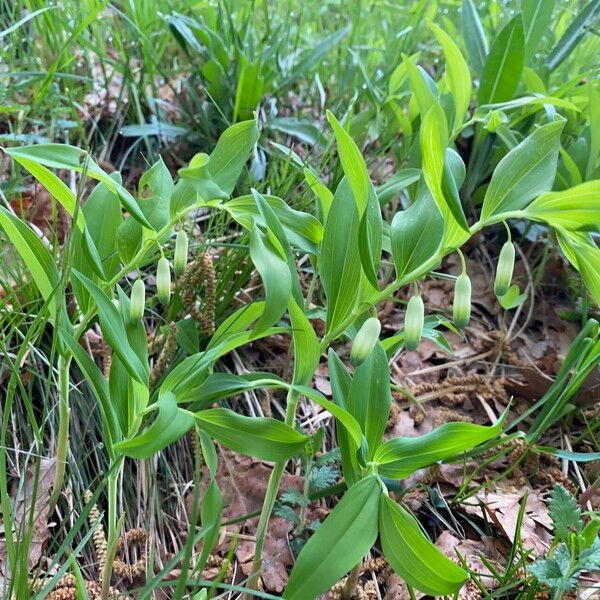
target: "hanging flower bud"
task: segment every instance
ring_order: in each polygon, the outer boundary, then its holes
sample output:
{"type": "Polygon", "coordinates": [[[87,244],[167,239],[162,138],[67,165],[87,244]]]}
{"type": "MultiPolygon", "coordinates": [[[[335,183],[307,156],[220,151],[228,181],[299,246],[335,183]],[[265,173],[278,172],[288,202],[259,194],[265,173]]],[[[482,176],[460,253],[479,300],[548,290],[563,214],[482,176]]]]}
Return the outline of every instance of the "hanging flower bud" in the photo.
{"type": "Polygon", "coordinates": [[[416,349],[421,339],[424,323],[424,304],[422,298],[419,296],[412,296],[408,303],[405,315],[404,334],[405,332],[405,347],[411,351],[416,349]]]}
{"type": "Polygon", "coordinates": [[[470,279],[466,273],[462,273],[457,279],[455,285],[453,308],[453,320],[457,328],[461,329],[465,327],[469,322],[471,314],[471,283],[470,279]]]}
{"type": "Polygon", "coordinates": [[[133,284],[131,289],[130,304],[130,319],[133,321],[139,321],[143,316],[145,305],[145,285],[141,278],[138,278],[133,284]]]}
{"type": "Polygon", "coordinates": [[[176,237],[174,257],[174,269],[175,273],[178,277],[182,275],[187,266],[188,248],[188,237],[186,233],[183,229],[180,229],[176,237]]]}
{"type": "Polygon", "coordinates": [[[381,329],[380,321],[375,317],[366,319],[353,340],[350,358],[351,365],[357,367],[370,355],[378,340],[381,329]]]}
{"type": "Polygon", "coordinates": [[[500,253],[497,266],[494,287],[494,292],[497,297],[501,297],[507,293],[510,287],[512,281],[515,258],[515,249],[512,241],[507,241],[503,246],[500,253]]]}
{"type": "Polygon", "coordinates": [[[163,256],[158,261],[156,278],[157,294],[159,300],[163,305],[168,303],[170,299],[171,289],[171,278],[169,260],[163,256]]]}

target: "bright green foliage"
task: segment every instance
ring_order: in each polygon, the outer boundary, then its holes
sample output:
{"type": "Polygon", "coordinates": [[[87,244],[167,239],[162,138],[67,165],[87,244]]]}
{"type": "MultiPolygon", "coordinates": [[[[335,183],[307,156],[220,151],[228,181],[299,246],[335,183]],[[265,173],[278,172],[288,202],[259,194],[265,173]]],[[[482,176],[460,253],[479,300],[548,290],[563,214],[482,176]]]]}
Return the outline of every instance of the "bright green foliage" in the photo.
{"type": "Polygon", "coordinates": [[[575,590],[580,575],[586,572],[593,572],[600,568],[600,539],[597,534],[600,524],[596,515],[592,516],[588,524],[584,525],[581,513],[576,500],[562,486],[558,485],[553,489],[549,502],[549,514],[552,519],[554,528],[554,541],[553,548],[547,557],[536,561],[528,567],[528,571],[541,583],[549,587],[556,598],[562,597],[565,593],[575,590]]]}
{"type": "MultiPolygon", "coordinates": [[[[73,360],[98,404],[110,468],[109,538],[118,531],[114,490],[126,459],[149,459],[193,430],[208,471],[206,490],[197,496],[203,540],[199,573],[218,537],[223,504],[217,478],[215,442],[238,453],[275,463],[256,536],[261,548],[286,461],[297,457],[307,467],[322,444],[322,434],[303,431],[295,416],[300,396],[326,411],[334,423],[346,493],[299,552],[283,597],[296,600],[316,599],[360,563],[379,537],[384,557],[409,585],[429,595],[453,595],[468,577],[466,571],[438,551],[409,512],[389,496],[387,484],[440,461],[464,461],[464,453],[501,435],[506,415],[490,426],[449,422],[419,438],[384,438],[392,402],[389,360],[397,352],[417,349],[422,336],[453,352],[440,327],[456,330],[441,314],[426,315],[419,281],[440,271],[443,260],[487,228],[535,222],[557,238],[560,249],[579,273],[592,299],[600,304],[600,253],[594,237],[600,227],[600,146],[597,74],[589,70],[559,82],[553,74],[586,37],[600,8],[598,0],[589,1],[560,31],[543,58],[540,37],[552,23],[554,2],[524,0],[509,21],[498,23],[497,14],[479,14],[475,1],[463,0],[460,25],[445,17],[426,26],[427,2],[416,3],[398,40],[379,50],[383,63],[365,59],[349,27],[330,32],[311,47],[282,58],[278,43],[258,45],[256,34],[228,13],[229,22],[210,4],[199,19],[171,11],[162,15],[172,39],[187,57],[197,56],[204,87],[197,120],[202,122],[202,149],[174,176],[160,157],[142,174],[135,196],[124,187],[119,174],[109,175],[88,153],[74,146],[44,143],[12,147],[5,152],[40,183],[73,219],[73,233],[63,252],[48,247],[29,225],[0,206],[0,227],[21,258],[43,300],[43,314],[55,331],[63,387],[60,400],[62,433],[69,429],[69,366],[73,360]],[[324,129],[265,111],[255,112],[269,92],[288,90],[301,74],[315,73],[314,84],[330,107],[324,129]],[[282,376],[261,372],[226,373],[218,363],[224,356],[274,334],[289,339],[289,360],[282,376]],[[195,231],[198,215],[236,227],[225,247],[237,258],[209,274],[213,240],[201,239],[198,257],[189,252],[187,231],[195,231]],[[350,37],[353,68],[339,75],[355,92],[351,108],[327,97],[319,64],[350,37]],[[249,416],[215,404],[256,389],[286,392],[285,418],[249,416]],[[411,288],[403,330],[382,340],[378,311],[398,290],[411,288]],[[163,330],[172,351],[167,361],[150,360],[144,320],[151,317],[170,325],[163,330]],[[111,357],[110,371],[104,374],[79,340],[97,320],[111,357]],[[187,274],[188,256],[205,269],[193,289],[201,308],[191,309],[185,282],[171,283],[170,256],[177,276],[187,274]],[[398,169],[380,180],[360,150],[373,141],[398,169]],[[52,169],[65,170],[98,182],[84,204],[52,169]],[[333,401],[310,386],[325,353],[333,401]],[[422,27],[441,59],[439,68],[423,69],[427,55],[415,39],[422,27]],[[312,145],[316,152],[303,154],[269,139],[282,132],[312,145]],[[340,338],[353,340],[349,370],[332,346],[340,338]],[[147,297],[142,277],[144,269],[156,275],[157,298],[147,297]],[[260,279],[253,298],[242,289],[254,269],[260,279]],[[315,208],[300,199],[299,184],[310,187],[315,208]],[[67,312],[66,289],[74,293],[67,312]],[[282,173],[266,172],[274,162],[282,173]],[[278,163],[269,152],[284,154],[278,163]]],[[[580,573],[600,565],[596,521],[585,525],[573,499],[558,489],[550,501],[557,542],[549,556],[532,564],[530,571],[539,581],[560,592],[572,589],[580,573]]],[[[600,359],[597,322],[589,320],[574,343],[554,384],[528,414],[536,413],[527,441],[536,443],[547,428],[568,415],[575,392],[600,359]]],[[[516,255],[511,237],[499,254],[494,289],[504,310],[513,310],[531,298],[512,282],[516,255]]],[[[305,507],[309,492],[333,484],[338,467],[312,466],[305,492],[283,496],[277,509],[304,527],[290,512],[305,507]]],[[[453,312],[456,327],[464,328],[470,320],[471,283],[464,268],[457,280],[453,312]]],[[[123,135],[148,139],[160,122],[124,127],[123,135]]],[[[283,32],[266,32],[272,42],[283,32]]],[[[39,95],[49,93],[50,77],[39,95]]],[[[184,578],[176,593],[183,598],[184,578]]],[[[254,571],[261,569],[259,550],[254,571]]]]}

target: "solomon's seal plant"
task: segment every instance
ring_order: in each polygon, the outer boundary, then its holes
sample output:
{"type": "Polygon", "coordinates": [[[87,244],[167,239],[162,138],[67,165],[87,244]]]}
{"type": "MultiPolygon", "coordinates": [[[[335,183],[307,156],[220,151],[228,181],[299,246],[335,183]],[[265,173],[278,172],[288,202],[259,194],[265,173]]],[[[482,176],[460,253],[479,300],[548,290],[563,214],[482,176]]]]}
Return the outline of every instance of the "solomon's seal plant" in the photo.
{"type": "MultiPolygon", "coordinates": [[[[370,179],[364,160],[345,123],[328,113],[344,177],[330,190],[309,164],[302,169],[317,201],[314,213],[291,208],[285,199],[256,191],[233,197],[236,184],[260,134],[256,120],[241,121],[225,130],[210,155],[198,153],[175,181],[161,159],[142,176],[136,196],[123,186],[118,175],[108,175],[87,153],[73,146],[42,144],[10,148],[5,152],[39,181],[72,217],[74,232],[62,253],[73,252],[73,268],[63,268],[30,226],[0,206],[0,225],[23,258],[42,296],[59,342],[60,428],[55,451],[59,464],[66,465],[69,428],[69,371],[75,362],[97,400],[103,423],[105,449],[112,465],[108,475],[108,553],[113,555],[118,537],[118,483],[125,459],[144,460],[194,430],[211,480],[201,501],[202,530],[189,544],[202,540],[200,571],[218,537],[222,506],[214,441],[237,452],[274,463],[256,533],[256,553],[249,586],[256,587],[267,528],[288,459],[305,456],[312,436],[296,427],[296,411],[301,396],[315,403],[334,417],[346,493],[299,553],[283,597],[296,600],[315,599],[357,566],[379,537],[388,564],[412,586],[431,595],[453,595],[467,578],[467,572],[439,552],[407,509],[390,497],[389,484],[431,464],[454,457],[501,434],[505,416],[490,426],[449,422],[422,437],[384,439],[391,403],[389,358],[402,348],[415,349],[421,338],[436,333],[419,292],[421,280],[484,228],[502,223],[534,221],[553,229],[565,256],[579,272],[595,302],[600,301],[600,253],[592,237],[600,223],[598,156],[591,157],[586,177],[573,184],[556,176],[563,132],[573,112],[585,107],[586,99],[578,96],[579,108],[563,98],[528,96],[512,100],[516,87],[498,68],[506,46],[522,28],[519,14],[502,31],[482,61],[477,108],[468,116],[473,87],[469,66],[451,37],[436,25],[430,25],[446,56],[445,76],[437,83],[416,65],[416,57],[404,56],[396,83],[410,95],[409,115],[397,115],[410,125],[417,160],[397,188],[411,201],[386,221],[381,208],[384,202],[370,179]],[[263,296],[221,314],[214,311],[221,297],[207,244],[189,266],[185,223],[201,210],[226,214],[245,231],[241,244],[262,280],[263,296]],[[214,369],[221,358],[244,345],[275,334],[292,337],[293,369],[287,379],[266,372],[234,375],[214,369]],[[283,390],[286,395],[285,419],[249,416],[219,406],[219,401],[253,389],[283,390]],[[169,354],[158,370],[152,370],[144,319],[145,305],[162,311],[169,354]],[[402,331],[381,340],[378,307],[401,289],[411,290],[402,331]],[[96,321],[112,356],[107,378],[79,341],[96,321]],[[84,204],[51,169],[68,169],[98,182],[84,204]],[[310,386],[322,356],[327,356],[333,401],[310,386]],[[469,128],[479,163],[465,165],[456,147],[457,137],[469,128]],[[140,274],[130,286],[126,275],[156,268],[156,290],[161,309],[140,274]],[[531,130],[522,135],[512,131],[509,115],[525,109],[531,130]],[[351,370],[341,360],[332,344],[339,339],[352,339],[351,370]],[[312,280],[306,292],[297,273],[298,256],[311,265],[312,280]],[[172,287],[169,259],[174,239],[176,285],[172,287]],[[177,331],[193,331],[192,342],[178,342],[177,331]],[[63,291],[68,284],[75,301],[68,308],[63,291]],[[310,319],[323,319],[318,335],[310,319]],[[102,214],[103,230],[92,226],[102,214]]],[[[495,290],[506,306],[514,305],[520,289],[511,284],[516,249],[509,238],[498,260],[495,290]]],[[[453,314],[458,328],[467,326],[470,316],[470,283],[464,267],[456,282],[453,314]]],[[[54,493],[61,492],[65,470],[57,470],[54,493]]],[[[562,416],[571,393],[548,419],[562,416]]],[[[184,573],[175,597],[183,597],[186,578],[184,573]]],[[[102,581],[108,591],[110,572],[102,581]]]]}

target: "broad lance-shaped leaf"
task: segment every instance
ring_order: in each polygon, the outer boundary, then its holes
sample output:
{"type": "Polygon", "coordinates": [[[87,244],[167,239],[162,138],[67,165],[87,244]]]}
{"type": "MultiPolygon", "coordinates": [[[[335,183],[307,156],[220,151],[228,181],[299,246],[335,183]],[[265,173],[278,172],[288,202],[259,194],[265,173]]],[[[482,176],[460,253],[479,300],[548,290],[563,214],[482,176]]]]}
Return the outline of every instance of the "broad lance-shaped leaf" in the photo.
{"type": "MultiPolygon", "coordinates": [[[[101,183],[97,183],[81,210],[86,219],[86,226],[93,244],[96,246],[106,277],[111,278],[115,276],[119,268],[119,256],[114,252],[118,227],[122,219],[121,208],[118,196],[101,183]]],[[[73,268],[95,281],[96,272],[90,264],[85,253],[73,252],[73,268]]],[[[81,309],[85,314],[91,307],[91,296],[85,287],[74,279],[72,283],[74,292],[81,309]]],[[[114,172],[111,176],[117,183],[121,183],[120,175],[114,172]]],[[[74,231],[72,244],[76,246],[79,234],[74,231]]]]}
{"type": "Polygon", "coordinates": [[[553,226],[559,226],[569,230],[589,230],[596,231],[600,230],[600,180],[592,180],[565,190],[553,192],[547,192],[534,200],[524,211],[524,216],[531,219],[544,221],[553,226]]]}
{"type": "Polygon", "coordinates": [[[372,460],[379,465],[379,473],[383,476],[398,479],[406,477],[421,468],[441,460],[453,457],[460,453],[495,437],[501,432],[507,411],[493,426],[486,427],[469,423],[448,423],[422,436],[414,438],[405,438],[401,437],[388,440],[378,448],[372,460]]]}
{"type": "Polygon", "coordinates": [[[170,216],[170,204],[174,188],[174,184],[170,172],[161,157],[141,177],[138,184],[138,203],[144,215],[154,230],[158,231],[164,228],[168,224],[170,216]]]}
{"type": "MultiPolygon", "coordinates": [[[[357,450],[362,444],[362,432],[359,425],[359,438],[352,439],[344,428],[336,428],[336,435],[341,454],[342,468],[345,481],[348,486],[354,485],[359,480],[359,467],[356,454],[357,450]]],[[[337,406],[346,410],[348,396],[351,385],[352,378],[345,366],[333,349],[330,348],[328,354],[328,366],[333,400],[337,406]]]]}
{"type": "Polygon", "coordinates": [[[194,426],[194,417],[188,413],[181,411],[178,407],[175,395],[170,393],[160,395],[157,401],[158,414],[150,426],[134,438],[115,444],[115,449],[126,456],[139,459],[149,458],[159,451],[182,437],[194,426]]]}
{"type": "Polygon", "coordinates": [[[555,226],[558,241],[564,253],[573,266],[578,269],[581,274],[586,286],[597,304],[600,305],[600,250],[591,236],[583,232],[572,232],[560,227],[555,226]]]}
{"type": "Polygon", "coordinates": [[[562,119],[540,127],[513,149],[498,163],[486,192],[482,208],[481,219],[485,221],[491,219],[500,220],[499,215],[524,208],[533,199],[550,190],[555,177],[561,134],[565,121],[562,119]]]}
{"type": "Polygon", "coordinates": [[[436,254],[444,237],[444,220],[430,193],[422,181],[418,189],[415,202],[405,210],[397,212],[391,223],[391,249],[396,271],[396,278],[401,279],[406,275],[413,272],[436,254]]]}
{"type": "Polygon", "coordinates": [[[328,411],[336,418],[353,440],[357,447],[361,446],[362,438],[362,430],[357,420],[345,409],[341,406],[328,401],[320,392],[306,386],[294,385],[293,388],[328,411]]]}
{"type": "Polygon", "coordinates": [[[372,476],[361,481],[349,489],[324,522],[311,537],[300,552],[293,569],[283,597],[287,600],[305,600],[318,598],[362,560],[377,539],[378,519],[378,507],[381,488],[376,477],[372,476]]]}
{"type": "Polygon", "coordinates": [[[462,125],[464,117],[468,109],[471,98],[471,79],[468,65],[459,49],[451,37],[442,29],[434,23],[430,23],[429,25],[443,49],[446,62],[446,79],[448,87],[453,97],[455,106],[455,120],[453,126],[454,132],[458,132],[462,125]]]}
{"type": "Polygon", "coordinates": [[[410,82],[411,89],[418,105],[418,109],[422,119],[437,102],[439,93],[434,83],[432,88],[429,84],[429,80],[426,73],[414,64],[411,58],[403,54],[403,59],[410,82]]]}
{"type": "Polygon", "coordinates": [[[361,218],[366,209],[368,198],[372,185],[368,173],[367,168],[361,153],[354,141],[331,112],[327,110],[327,118],[334,130],[338,148],[338,150],[344,173],[352,191],[361,218]]]}
{"type": "Polygon", "coordinates": [[[386,495],[381,495],[379,510],[379,530],[383,552],[389,564],[408,584],[429,595],[437,597],[451,595],[458,591],[467,578],[467,573],[441,553],[424,535],[416,519],[407,511],[386,495]]]}
{"type": "Polygon", "coordinates": [[[260,102],[262,96],[264,85],[264,79],[261,74],[261,61],[257,61],[249,64],[242,64],[237,86],[234,106],[233,117],[234,122],[241,120],[250,118],[260,102]]]}
{"type": "MultiPolygon", "coordinates": [[[[43,298],[47,302],[53,319],[57,316],[58,305],[64,308],[64,303],[57,297],[56,292],[60,284],[60,274],[48,249],[32,229],[12,213],[0,205],[0,225],[16,249],[30,273],[43,298]]],[[[65,310],[63,321],[69,322],[65,310]]]]}
{"type": "Polygon", "coordinates": [[[340,124],[332,113],[328,111],[327,117],[334,130],[340,158],[345,175],[354,196],[357,206],[360,222],[358,241],[360,260],[365,274],[370,284],[376,289],[378,288],[377,277],[381,251],[383,231],[383,223],[380,208],[375,191],[369,176],[366,164],[361,153],[353,139],[340,124]]]}
{"type": "Polygon", "coordinates": [[[121,439],[121,433],[117,416],[115,412],[113,403],[111,399],[107,382],[100,370],[94,361],[84,349],[64,327],[60,327],[60,335],[63,342],[72,354],[79,368],[83,374],[95,397],[98,402],[105,435],[106,436],[105,443],[109,453],[113,454],[113,444],[121,439]]]}
{"type": "Polygon", "coordinates": [[[369,449],[369,460],[373,457],[380,444],[387,425],[391,404],[391,397],[388,361],[386,354],[381,344],[377,343],[371,354],[355,371],[346,401],[348,411],[356,418],[364,433],[369,449]]]}
{"type": "Polygon", "coordinates": [[[522,73],[524,62],[524,50],[525,42],[521,14],[519,13],[504,26],[493,43],[487,56],[485,64],[481,75],[478,96],[478,105],[498,103],[510,100],[516,91],[522,73]]]}
{"type": "Polygon", "coordinates": [[[86,152],[73,146],[58,144],[37,144],[29,146],[24,146],[6,149],[5,152],[19,162],[22,158],[39,163],[47,167],[70,170],[80,173],[85,171],[86,175],[103,183],[110,189],[116,193],[127,210],[139,223],[146,227],[151,228],[150,224],[145,217],[133,196],[121,185],[114,180],[93,161],[86,152]]]}
{"type": "MultiPolygon", "coordinates": [[[[213,151],[210,155],[208,163],[208,169],[211,179],[220,191],[228,195],[232,194],[236,183],[259,137],[257,125],[255,120],[250,120],[237,123],[226,129],[221,135],[213,151]]],[[[196,191],[191,182],[180,179],[175,187],[171,203],[172,216],[174,216],[196,201],[196,191]]]]}
{"type": "Polygon", "coordinates": [[[487,39],[473,0],[463,0],[462,5],[462,23],[463,35],[472,67],[477,74],[481,73],[487,57],[488,51],[487,39]]]}
{"type": "Polygon", "coordinates": [[[72,275],[84,285],[97,305],[101,329],[108,344],[119,357],[130,375],[144,385],[148,378],[148,364],[144,365],[129,344],[125,327],[119,311],[103,291],[93,281],[72,269],[72,275]]]}
{"type": "Polygon", "coordinates": [[[291,277],[289,267],[285,260],[277,253],[268,240],[260,231],[255,224],[251,230],[250,243],[250,256],[262,279],[265,295],[264,311],[254,329],[257,333],[266,330],[278,321],[286,309],[291,293],[291,277]]]}
{"type": "Polygon", "coordinates": [[[221,135],[213,151],[210,155],[209,169],[215,183],[227,194],[231,194],[259,136],[256,120],[248,120],[233,125],[225,130],[221,135]]]}
{"type": "Polygon", "coordinates": [[[209,434],[214,439],[225,446],[241,454],[269,461],[277,461],[286,460],[301,453],[309,438],[282,422],[272,418],[251,417],[241,416],[230,410],[222,408],[203,410],[195,414],[198,427],[209,434]]]}
{"type": "Polygon", "coordinates": [[[422,171],[425,182],[442,215],[451,215],[459,226],[467,232],[468,224],[460,200],[456,186],[452,186],[449,165],[447,165],[446,154],[448,139],[448,133],[445,115],[440,105],[436,102],[424,117],[422,124],[420,137],[422,160],[422,171]]]}
{"type": "Polygon", "coordinates": [[[307,168],[303,170],[305,178],[311,190],[319,202],[320,215],[320,219],[323,224],[326,222],[333,199],[333,194],[314,172],[307,168]]]}
{"type": "Polygon", "coordinates": [[[292,297],[289,303],[288,310],[292,328],[292,335],[294,347],[294,368],[293,383],[296,385],[309,385],[319,363],[321,351],[319,342],[316,334],[310,322],[299,305],[292,297]]]}
{"type": "Polygon", "coordinates": [[[524,30],[525,44],[525,62],[528,62],[533,55],[538,45],[546,34],[551,21],[555,0],[523,0],[522,5],[522,14],[524,30]]]}
{"type": "Polygon", "coordinates": [[[220,372],[210,373],[203,383],[186,394],[184,399],[179,403],[185,403],[188,410],[194,412],[207,407],[223,399],[254,389],[287,389],[286,381],[270,373],[264,372],[254,372],[242,375],[220,372]]]}
{"type": "Polygon", "coordinates": [[[266,233],[268,238],[281,256],[285,259],[288,265],[290,273],[291,290],[293,298],[299,303],[303,302],[302,291],[298,277],[295,258],[283,226],[274,210],[271,207],[263,196],[256,190],[252,188],[252,194],[262,217],[266,225],[266,233]]]}
{"type": "Polygon", "coordinates": [[[358,210],[348,181],[345,177],[340,183],[335,193],[329,216],[326,224],[320,252],[320,274],[327,301],[327,332],[333,331],[351,314],[359,299],[359,290],[362,272],[357,241],[360,220],[358,210]]]}
{"type": "MultiPolygon", "coordinates": [[[[318,254],[318,245],[321,241],[323,236],[323,226],[315,217],[307,213],[293,209],[282,199],[275,196],[261,195],[273,210],[283,226],[287,238],[292,245],[308,253],[318,254]]],[[[265,227],[266,223],[256,204],[255,198],[251,195],[243,195],[235,198],[217,207],[229,212],[229,215],[249,231],[254,221],[261,227],[265,227]]]]}

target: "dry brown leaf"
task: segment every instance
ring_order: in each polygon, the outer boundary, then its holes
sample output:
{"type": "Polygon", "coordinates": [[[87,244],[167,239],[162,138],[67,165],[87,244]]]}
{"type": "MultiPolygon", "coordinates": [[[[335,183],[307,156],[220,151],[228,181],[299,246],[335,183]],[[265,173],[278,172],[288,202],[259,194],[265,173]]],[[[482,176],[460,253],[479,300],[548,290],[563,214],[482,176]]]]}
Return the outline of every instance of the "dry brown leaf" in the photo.
{"type": "MultiPolygon", "coordinates": [[[[30,464],[25,474],[25,482],[13,506],[13,518],[14,530],[13,535],[20,539],[29,526],[31,520],[32,526],[29,548],[28,565],[30,569],[34,568],[41,558],[44,547],[50,536],[48,521],[50,508],[49,503],[56,470],[56,459],[42,458],[39,467],[39,475],[36,479],[36,465],[30,464]]],[[[6,548],[4,540],[0,540],[0,584],[3,577],[8,575],[6,561],[6,548]]],[[[0,521],[0,531],[5,534],[4,524],[0,521]]]]}
{"type": "MultiPolygon", "coordinates": [[[[481,491],[468,503],[463,503],[464,510],[468,513],[483,518],[484,516],[478,500],[484,505],[488,520],[495,524],[505,537],[512,543],[515,539],[520,503],[525,494],[525,489],[513,491],[508,489],[504,491],[491,492],[486,490],[481,491]]],[[[545,505],[538,493],[529,489],[520,535],[520,538],[524,548],[533,551],[538,555],[544,555],[550,547],[552,523],[545,505]]]]}
{"type": "MultiPolygon", "coordinates": [[[[223,521],[233,520],[243,515],[259,511],[262,507],[268,481],[272,468],[259,461],[222,449],[220,453],[217,478],[223,497],[224,506],[223,513],[223,521]]],[[[288,544],[288,535],[293,525],[290,521],[275,516],[270,519],[263,555],[264,568],[261,574],[264,589],[280,593],[288,582],[287,568],[293,564],[293,557],[288,544]]],[[[250,575],[254,554],[255,542],[250,539],[242,539],[238,542],[235,554],[244,575],[250,575]]],[[[255,535],[258,516],[241,523],[227,526],[228,534],[239,533],[244,526],[246,535],[255,535]]],[[[302,477],[285,473],[282,479],[280,491],[290,488],[302,491],[303,481],[302,477]]],[[[219,550],[226,552],[231,544],[231,537],[229,534],[219,550]]]]}
{"type": "MultiPolygon", "coordinates": [[[[444,531],[438,538],[435,545],[449,558],[460,565],[456,552],[458,552],[464,559],[469,568],[479,574],[487,589],[492,589],[498,586],[499,582],[495,579],[491,572],[484,563],[481,557],[482,555],[493,564],[497,568],[499,572],[502,572],[502,557],[495,547],[491,538],[485,537],[480,540],[460,539],[456,537],[449,531],[444,531]]],[[[470,591],[465,585],[459,593],[459,598],[466,600],[470,597],[470,591]]]]}

